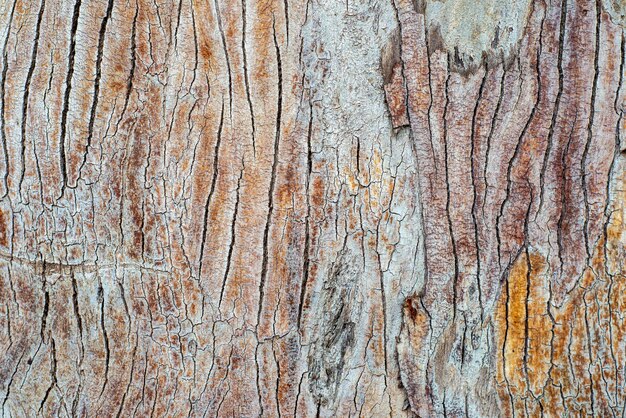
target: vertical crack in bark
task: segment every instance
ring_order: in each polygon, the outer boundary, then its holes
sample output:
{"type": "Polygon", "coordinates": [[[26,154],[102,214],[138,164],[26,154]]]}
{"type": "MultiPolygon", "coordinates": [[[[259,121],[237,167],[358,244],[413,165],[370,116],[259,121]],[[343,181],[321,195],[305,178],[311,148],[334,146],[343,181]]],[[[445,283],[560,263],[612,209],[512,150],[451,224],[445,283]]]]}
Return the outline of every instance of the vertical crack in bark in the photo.
{"type": "MultiPolygon", "coordinates": [[[[619,71],[619,79],[613,106],[615,112],[618,116],[615,128],[615,137],[613,158],[608,171],[608,180],[606,184],[606,197],[611,196],[611,179],[614,177],[617,160],[620,154],[620,129],[624,113],[624,109],[620,107],[619,101],[622,90],[626,67],[625,65],[626,57],[626,34],[622,31],[620,50],[621,53],[619,71]]],[[[607,197],[603,213],[604,213],[605,221],[603,227],[603,250],[605,271],[612,277],[611,270],[608,265],[609,261],[608,244],[609,246],[609,226],[613,216],[613,212],[610,208],[611,201],[607,197]]]]}
{"type": "MultiPolygon", "coordinates": [[[[622,32],[620,47],[620,60],[618,85],[613,106],[615,111],[618,116],[616,125],[613,157],[608,172],[608,180],[606,184],[606,194],[607,198],[603,212],[605,219],[602,232],[603,236],[603,243],[602,250],[604,261],[604,269],[610,281],[607,293],[607,303],[609,311],[609,344],[611,355],[614,365],[614,381],[619,382],[619,364],[614,351],[614,342],[613,331],[614,325],[612,299],[612,293],[615,282],[614,278],[615,274],[609,266],[609,225],[611,221],[613,213],[609,208],[611,202],[608,198],[611,194],[611,181],[614,176],[615,165],[620,154],[620,128],[623,116],[623,109],[619,109],[619,102],[625,71],[626,43],[626,35],[622,32]]],[[[617,404],[619,387],[615,384],[615,400],[617,404]]],[[[626,403],[625,401],[623,412],[626,411],[626,403]]]]}
{"type": "Polygon", "coordinates": [[[313,108],[311,102],[309,102],[309,119],[307,131],[307,172],[305,188],[307,208],[305,218],[304,246],[303,253],[302,275],[303,275],[300,291],[300,298],[298,310],[297,325],[298,330],[300,330],[306,295],[306,290],[309,278],[310,252],[310,222],[311,210],[310,189],[310,185],[312,170],[312,151],[311,147],[313,122],[313,108]]]}
{"type": "Polygon", "coordinates": [[[289,0],[283,0],[284,14],[285,22],[286,44],[289,45],[289,0]]]}
{"type": "Polygon", "coordinates": [[[276,126],[271,173],[268,195],[268,210],[265,224],[263,242],[263,256],[260,281],[259,286],[259,301],[257,317],[257,327],[260,323],[264,299],[264,290],[267,274],[268,267],[269,239],[269,233],[273,211],[273,198],[276,179],[281,133],[281,122],[283,93],[282,78],[283,77],[282,70],[281,54],[276,35],[275,25],[275,21],[273,18],[273,38],[277,63],[277,103],[276,126]]]}
{"type": "Polygon", "coordinates": [[[246,7],[246,0],[241,0],[242,7],[242,11],[241,15],[242,19],[242,49],[244,80],[247,101],[250,113],[252,130],[252,142],[254,155],[256,158],[256,130],[254,113],[250,91],[250,86],[248,74],[247,54],[246,47],[247,26],[246,7]]]}
{"type": "MultiPolygon", "coordinates": [[[[504,199],[501,204],[498,215],[496,219],[496,228],[497,248],[499,264],[502,269],[501,236],[500,227],[501,219],[504,215],[504,210],[506,205],[509,201],[511,195],[512,181],[512,171],[515,164],[513,163],[519,159],[522,151],[522,146],[527,133],[534,118],[541,99],[541,83],[538,75],[536,79],[537,83],[535,99],[529,115],[517,140],[515,149],[513,155],[509,161],[507,167],[507,173],[506,177],[507,185],[504,199]]],[[[545,16],[543,16],[541,20],[539,38],[536,57],[536,71],[540,75],[540,60],[542,49],[542,35],[545,16]]],[[[507,267],[515,260],[509,255],[509,259],[507,262],[507,267]]],[[[528,211],[523,223],[526,225],[529,214],[528,211]]],[[[528,206],[532,205],[532,198],[528,206]]],[[[535,5],[533,3],[533,15],[535,5]]],[[[529,191],[530,194],[530,186],[529,191]]]]}
{"type": "Polygon", "coordinates": [[[42,290],[44,294],[44,303],[42,315],[41,320],[40,330],[40,334],[41,342],[44,343],[45,337],[45,333],[47,324],[47,320],[49,309],[50,295],[46,285],[46,267],[47,265],[45,261],[43,262],[42,283],[42,290]]]}
{"type": "MultiPolygon", "coordinates": [[[[433,140],[432,125],[431,119],[433,104],[434,103],[432,81],[431,53],[435,51],[431,51],[431,47],[429,39],[429,34],[427,26],[424,23],[424,38],[426,53],[426,57],[428,73],[428,96],[429,94],[428,107],[426,117],[427,121],[431,155],[433,160],[435,173],[439,173],[438,160],[435,155],[433,140]]],[[[410,120],[411,111],[407,111],[410,120]]],[[[407,93],[407,101],[409,100],[409,96],[407,93]]],[[[425,18],[422,14],[422,19],[426,19],[425,18]]],[[[407,105],[407,110],[410,109],[407,105]]],[[[405,74],[403,67],[403,74],[405,74]]],[[[409,88],[407,84],[407,90],[409,88]]]]}
{"type": "Polygon", "coordinates": [[[444,90],[445,99],[443,113],[443,131],[442,136],[444,147],[444,156],[446,191],[446,212],[448,227],[448,232],[450,237],[454,262],[454,273],[452,285],[452,296],[453,322],[456,318],[457,310],[457,292],[459,273],[458,256],[452,221],[450,210],[451,197],[449,175],[449,164],[448,160],[450,156],[448,152],[448,140],[447,123],[449,99],[448,93],[449,83],[451,73],[450,68],[450,55],[448,54],[446,58],[447,66],[447,73],[444,90]]]}
{"type": "MultiPolygon", "coordinates": [[[[102,65],[103,53],[105,45],[106,31],[109,19],[111,18],[114,2],[114,0],[108,0],[108,3],[105,16],[102,19],[99,33],[99,37],[97,49],[96,68],[93,97],[90,113],[87,138],[84,152],[81,164],[78,171],[78,178],[80,179],[82,170],[87,160],[94,132],[94,127],[100,92],[100,82],[102,74],[102,65]]],[[[134,42],[134,34],[133,36],[133,44],[134,42]]]]}
{"type": "Polygon", "coordinates": [[[485,217],[485,205],[487,201],[487,196],[490,188],[488,171],[490,160],[490,154],[493,136],[495,131],[495,126],[498,120],[504,95],[505,85],[505,80],[507,73],[506,64],[503,57],[502,60],[502,75],[500,81],[500,86],[498,99],[490,125],[489,131],[486,142],[485,163],[483,170],[484,189],[481,210],[483,218],[485,217]]]}
{"type": "Polygon", "coordinates": [[[232,120],[233,104],[233,94],[232,75],[231,68],[230,59],[227,46],[226,39],[222,23],[218,0],[214,0],[214,5],[219,29],[221,37],[222,44],[224,51],[227,70],[228,77],[229,93],[229,113],[232,120]]]}
{"type": "Polygon", "coordinates": [[[75,397],[72,403],[72,412],[73,416],[77,416],[77,410],[82,390],[83,383],[82,376],[82,369],[85,353],[83,338],[83,321],[80,312],[78,297],[78,286],[73,269],[71,273],[72,287],[72,301],[74,313],[77,323],[79,343],[79,355],[78,370],[79,380],[78,387],[76,391],[75,397]]]}
{"type": "Polygon", "coordinates": [[[587,126],[588,133],[580,164],[581,179],[584,202],[584,218],[583,231],[585,243],[586,259],[585,265],[588,266],[590,264],[591,252],[588,233],[589,221],[589,201],[587,185],[587,159],[590,146],[593,139],[593,127],[595,119],[595,111],[599,70],[600,33],[601,25],[601,15],[602,9],[601,0],[596,0],[595,4],[596,12],[596,21],[594,51],[594,72],[590,105],[590,113],[588,127],[587,126]]]}
{"type": "Polygon", "coordinates": [[[228,249],[225,272],[224,272],[218,305],[218,309],[221,310],[221,306],[224,294],[226,287],[228,277],[231,269],[232,257],[233,252],[236,242],[236,227],[240,201],[241,181],[242,180],[245,167],[242,159],[242,168],[237,182],[236,195],[236,199],[234,208],[233,215],[231,222],[231,237],[228,249]]]}
{"type": "MultiPolygon", "coordinates": [[[[198,37],[197,33],[196,24],[195,9],[192,2],[190,6],[191,10],[192,26],[193,31],[194,47],[194,60],[193,77],[189,85],[189,92],[191,92],[193,88],[194,84],[196,80],[197,71],[199,63],[199,56],[198,37]]],[[[190,117],[197,102],[193,106],[189,113],[189,119],[190,117]]]]}
{"type": "Polygon", "coordinates": [[[486,80],[489,69],[486,61],[484,67],[484,74],[482,78],[472,117],[470,139],[470,153],[471,175],[472,186],[473,194],[471,212],[474,231],[474,239],[476,250],[476,278],[479,306],[481,311],[480,315],[481,323],[484,319],[484,310],[482,298],[481,273],[481,247],[479,237],[479,229],[476,216],[476,209],[477,191],[476,187],[475,162],[476,158],[475,151],[475,142],[476,120],[479,106],[480,106],[486,80]]]}
{"type": "MultiPolygon", "coordinates": [[[[176,51],[178,48],[178,33],[180,25],[182,10],[182,6],[183,0],[179,0],[176,15],[176,24],[174,34],[174,50],[176,51]]],[[[190,4],[193,11],[193,0],[190,0],[190,4]]]]}
{"type": "Polygon", "coordinates": [[[552,116],[547,141],[548,141],[543,160],[542,167],[540,174],[540,200],[537,214],[539,214],[543,207],[545,188],[545,177],[548,166],[549,159],[553,145],[553,138],[557,119],[560,109],[560,103],[563,92],[564,77],[563,66],[563,57],[566,26],[568,0],[561,0],[561,13],[560,18],[559,41],[557,66],[558,70],[558,89],[554,107],[552,111],[552,116]]]}
{"type": "Polygon", "coordinates": [[[70,44],[68,60],[68,69],[66,77],[65,86],[66,86],[64,96],[61,120],[61,129],[59,141],[60,165],[62,178],[61,191],[62,196],[67,186],[68,188],[68,177],[66,161],[67,160],[65,139],[67,132],[67,120],[69,109],[69,105],[74,69],[76,46],[76,36],[79,20],[82,0],[76,0],[73,13],[70,40],[70,44]]]}
{"type": "Polygon", "coordinates": [[[110,360],[111,355],[108,335],[105,324],[105,299],[103,286],[101,281],[99,281],[98,296],[97,294],[100,305],[100,325],[103,336],[105,352],[105,360],[104,381],[100,393],[99,397],[103,397],[102,396],[108,384],[108,376],[110,360]]]}
{"type": "MultiPolygon", "coordinates": [[[[387,379],[389,374],[388,369],[388,335],[387,337],[388,330],[387,307],[386,288],[384,280],[384,273],[382,265],[381,256],[378,250],[380,234],[379,231],[381,219],[379,219],[376,232],[376,245],[377,251],[376,251],[378,267],[379,284],[380,288],[382,312],[382,319],[383,325],[382,329],[384,372],[383,379],[386,393],[388,387],[387,379]]],[[[393,409],[390,404],[390,408],[393,417],[393,409]]],[[[388,400],[390,401],[388,393],[388,400]]]]}
{"type": "Polygon", "coordinates": [[[222,138],[222,133],[224,118],[224,101],[222,97],[220,120],[214,149],[213,168],[213,172],[211,181],[210,190],[205,203],[204,209],[203,226],[202,239],[200,247],[198,279],[202,279],[203,262],[203,258],[206,241],[208,226],[209,211],[212,197],[214,193],[219,169],[219,162],[220,146],[222,138]]]}
{"type": "Polygon", "coordinates": [[[271,340],[272,347],[272,351],[274,362],[276,366],[276,375],[274,392],[277,412],[277,417],[281,418],[280,402],[279,397],[280,389],[281,371],[280,364],[276,355],[275,344],[275,339],[271,340]]]}
{"type": "Polygon", "coordinates": [[[257,343],[255,350],[254,358],[256,369],[256,389],[257,399],[259,406],[260,411],[259,415],[260,417],[264,416],[264,411],[263,400],[261,392],[261,387],[260,376],[261,368],[258,359],[258,353],[261,343],[257,343]]]}
{"type": "Polygon", "coordinates": [[[591,346],[592,342],[588,317],[588,307],[586,297],[586,291],[582,295],[584,307],[584,318],[587,343],[588,360],[587,371],[589,379],[589,389],[591,413],[592,417],[596,417],[594,404],[595,403],[594,377],[591,369],[593,361],[592,350],[591,346]]]}
{"type": "Polygon", "coordinates": [[[17,373],[25,354],[26,354],[26,351],[23,351],[12,373],[8,383],[7,386],[7,390],[3,400],[2,407],[2,414],[4,418],[4,413],[6,404],[10,396],[12,385],[15,377],[17,373]]]}
{"type": "Polygon", "coordinates": [[[130,369],[128,382],[125,391],[122,396],[116,417],[116,418],[120,418],[123,411],[128,393],[129,393],[134,376],[135,364],[137,349],[139,342],[139,337],[138,332],[135,337],[135,343],[131,357],[131,365],[130,369]]]}
{"type": "Polygon", "coordinates": [[[44,407],[47,401],[52,390],[57,384],[57,367],[56,344],[55,339],[51,337],[51,357],[50,374],[52,378],[51,382],[46,391],[44,397],[41,402],[38,410],[38,414],[41,414],[44,407]]]}
{"type": "Polygon", "coordinates": [[[19,181],[18,189],[20,192],[24,178],[26,169],[25,150],[26,152],[26,131],[28,106],[30,91],[30,86],[34,72],[36,67],[41,25],[45,8],[45,0],[42,0],[40,4],[37,20],[31,56],[31,61],[24,86],[24,90],[22,108],[21,137],[21,172],[19,181]]]}
{"type": "Polygon", "coordinates": [[[511,298],[510,289],[510,284],[508,278],[505,282],[505,293],[506,297],[504,305],[505,315],[504,313],[505,320],[503,342],[501,350],[503,372],[503,376],[505,381],[511,408],[512,417],[515,418],[515,405],[513,395],[510,389],[511,385],[507,373],[507,366],[508,368],[507,355],[506,350],[508,342],[508,337],[510,325],[509,323],[510,305],[511,298]]]}
{"type": "MultiPolygon", "coordinates": [[[[526,264],[526,273],[525,277],[526,285],[526,292],[524,300],[524,336],[523,359],[523,373],[525,378],[526,388],[527,391],[532,394],[529,376],[528,362],[529,356],[529,310],[531,286],[532,266],[530,254],[527,243],[524,247],[525,260],[526,264]]],[[[528,205],[530,210],[532,202],[528,205]]],[[[527,228],[527,222],[525,222],[525,228],[527,228]]]]}
{"type": "Polygon", "coordinates": [[[73,308],[77,323],[78,333],[79,331],[80,351],[81,351],[80,355],[81,359],[81,364],[84,356],[83,333],[83,321],[80,312],[79,304],[78,299],[78,288],[76,278],[74,273],[72,270],[71,276],[72,284],[72,288],[73,292],[72,297],[73,308]]]}
{"type": "Polygon", "coordinates": [[[135,3],[135,13],[133,19],[131,33],[130,62],[130,68],[127,80],[125,97],[123,106],[117,121],[115,131],[113,136],[117,135],[117,130],[125,115],[133,88],[134,79],[136,67],[137,43],[137,36],[136,29],[139,10],[138,1],[136,0],[135,3]]]}
{"type": "Polygon", "coordinates": [[[561,156],[561,185],[562,189],[560,195],[561,195],[559,216],[556,229],[557,235],[558,257],[560,265],[559,270],[559,279],[562,279],[564,267],[563,252],[563,234],[562,227],[564,219],[564,214],[566,211],[567,203],[565,186],[567,183],[567,157],[569,153],[573,133],[577,118],[577,112],[576,114],[569,133],[567,142],[561,156]]]}
{"type": "Polygon", "coordinates": [[[7,31],[3,46],[3,56],[2,79],[0,86],[0,129],[2,140],[3,153],[5,161],[5,170],[3,177],[4,192],[2,198],[6,197],[9,192],[8,183],[8,179],[10,172],[10,162],[7,144],[5,111],[6,89],[6,81],[8,70],[8,44],[11,33],[16,3],[18,2],[14,1],[11,10],[7,27],[7,31]]]}

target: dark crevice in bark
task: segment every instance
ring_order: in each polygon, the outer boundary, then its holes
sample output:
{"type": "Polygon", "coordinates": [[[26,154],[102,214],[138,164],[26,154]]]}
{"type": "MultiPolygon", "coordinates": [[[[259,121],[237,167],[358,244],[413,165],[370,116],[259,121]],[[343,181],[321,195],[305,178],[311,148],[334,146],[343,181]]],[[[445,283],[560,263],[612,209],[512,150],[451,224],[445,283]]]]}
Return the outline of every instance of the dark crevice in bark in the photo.
{"type": "Polygon", "coordinates": [[[594,376],[591,370],[592,365],[594,357],[592,355],[592,342],[589,322],[588,317],[588,307],[586,299],[586,292],[584,292],[582,297],[584,306],[584,318],[587,341],[588,362],[587,371],[589,379],[589,392],[590,398],[591,416],[596,417],[594,404],[595,404],[594,376]]]}
{"type": "Polygon", "coordinates": [[[515,416],[515,407],[513,395],[510,390],[510,383],[507,374],[507,361],[506,348],[508,341],[508,337],[510,325],[509,323],[510,303],[511,299],[510,290],[510,285],[509,280],[506,280],[504,285],[505,287],[505,293],[506,297],[504,305],[505,309],[505,325],[503,343],[501,349],[502,363],[503,371],[503,375],[506,385],[509,398],[512,416],[514,418],[515,416]]]}
{"type": "Polygon", "coordinates": [[[237,238],[236,230],[237,218],[239,209],[241,188],[241,181],[243,177],[244,169],[243,163],[237,183],[236,198],[233,214],[231,221],[231,237],[228,249],[225,272],[224,272],[218,305],[218,309],[221,309],[221,305],[226,287],[227,281],[231,268],[232,258],[233,252],[236,242],[236,236],[237,238]]]}
{"type": "Polygon", "coordinates": [[[289,45],[289,0],[283,0],[284,12],[285,23],[286,39],[286,44],[289,45]]]}
{"type": "Polygon", "coordinates": [[[563,64],[563,57],[565,37],[567,13],[568,0],[561,0],[561,10],[559,36],[558,61],[557,60],[558,76],[558,90],[552,114],[547,141],[548,141],[543,160],[542,167],[540,174],[540,200],[537,214],[539,214],[543,207],[545,188],[545,177],[548,166],[549,159],[553,145],[553,138],[557,119],[560,109],[560,103],[563,92],[564,79],[563,64]]]}
{"type": "Polygon", "coordinates": [[[280,402],[279,397],[280,389],[281,371],[280,364],[276,355],[275,346],[275,340],[271,340],[272,347],[272,351],[274,362],[276,366],[276,377],[275,382],[274,393],[276,405],[277,415],[279,418],[281,417],[280,402]]]}
{"type": "Polygon", "coordinates": [[[120,124],[125,115],[133,88],[134,79],[136,67],[137,49],[137,34],[136,30],[139,10],[138,2],[136,0],[135,5],[135,12],[132,25],[131,34],[130,59],[130,65],[129,76],[128,74],[124,103],[122,110],[116,124],[116,129],[113,135],[114,137],[120,124]]]}
{"type": "MultiPolygon", "coordinates": [[[[179,0],[178,3],[177,11],[176,16],[176,24],[174,34],[174,50],[177,51],[178,49],[178,32],[180,25],[182,10],[182,4],[183,0],[179,0]]],[[[191,6],[193,9],[193,1],[191,1],[191,6]]]]}
{"type": "Polygon", "coordinates": [[[6,89],[6,81],[8,70],[8,44],[11,33],[12,26],[15,9],[16,1],[14,1],[11,10],[7,27],[7,31],[3,47],[3,54],[2,81],[0,87],[0,129],[2,140],[3,153],[5,161],[5,171],[3,177],[4,189],[3,198],[7,196],[9,192],[8,185],[8,179],[10,172],[10,162],[7,144],[5,111],[6,89]]]}
{"type": "Polygon", "coordinates": [[[45,0],[42,0],[40,6],[38,14],[31,56],[31,61],[24,86],[24,90],[22,106],[21,137],[21,170],[20,179],[18,185],[18,189],[20,192],[24,178],[26,169],[26,161],[25,157],[26,147],[26,130],[29,98],[31,81],[37,64],[37,58],[41,28],[41,25],[45,8],[45,0]]]}
{"type": "Polygon", "coordinates": [[[252,130],[252,137],[253,153],[256,158],[256,131],[254,111],[253,108],[250,91],[250,86],[248,74],[248,69],[246,45],[247,28],[246,5],[246,0],[242,0],[242,53],[243,63],[244,81],[246,93],[246,97],[250,113],[251,122],[252,130]]]}
{"type": "Polygon", "coordinates": [[[276,35],[275,24],[275,19],[273,22],[273,38],[277,63],[277,103],[276,126],[270,182],[268,192],[268,210],[265,224],[263,242],[263,257],[261,271],[261,276],[259,286],[259,301],[257,317],[257,327],[260,323],[261,316],[264,299],[265,284],[268,271],[269,255],[269,234],[274,206],[273,198],[275,186],[281,135],[281,124],[283,92],[283,80],[281,54],[276,35]]]}
{"type": "MultiPolygon", "coordinates": [[[[432,82],[432,77],[431,54],[435,51],[431,51],[431,49],[428,30],[424,14],[420,17],[424,22],[424,37],[428,74],[428,91],[429,97],[427,113],[426,117],[427,121],[430,149],[436,175],[439,171],[438,160],[435,155],[433,140],[431,116],[434,100],[432,82]]],[[[411,112],[406,112],[410,115],[411,112]]],[[[407,95],[407,101],[408,99],[408,93],[407,95]]],[[[406,108],[410,110],[410,107],[406,108]]]]}
{"type": "Polygon", "coordinates": [[[78,178],[80,178],[82,170],[87,160],[93,136],[100,91],[100,82],[102,74],[102,65],[103,53],[105,45],[106,31],[109,20],[111,18],[114,2],[114,0],[108,0],[108,3],[106,13],[101,22],[97,51],[96,66],[96,72],[95,76],[93,98],[90,113],[87,138],[84,152],[81,164],[78,171],[78,178]]]}
{"type": "Polygon", "coordinates": [[[446,184],[446,212],[448,227],[448,233],[450,238],[452,249],[452,254],[454,261],[454,275],[452,279],[452,294],[453,322],[456,318],[457,312],[457,291],[459,275],[458,254],[450,210],[451,198],[449,171],[449,161],[450,154],[448,151],[448,138],[447,123],[449,99],[448,92],[451,73],[451,61],[449,53],[447,59],[447,73],[444,90],[445,102],[443,112],[443,132],[442,136],[444,147],[445,182],[446,184]]]}
{"type": "MultiPolygon", "coordinates": [[[[384,272],[382,267],[381,254],[376,250],[376,255],[378,266],[379,283],[381,299],[381,310],[383,327],[382,328],[383,352],[383,358],[384,372],[383,379],[386,393],[386,391],[388,384],[387,380],[389,375],[388,364],[388,323],[387,314],[388,310],[387,306],[386,289],[384,278],[384,272]]],[[[377,249],[379,246],[379,242],[380,234],[378,230],[380,227],[380,219],[377,226],[376,247],[377,249]]],[[[392,414],[393,416],[393,409],[390,407],[392,414]]]]}
{"type": "Polygon", "coordinates": [[[131,387],[132,382],[134,377],[135,361],[138,346],[139,342],[139,336],[137,332],[135,339],[135,343],[131,357],[131,365],[128,382],[124,393],[122,396],[116,417],[116,418],[120,418],[124,408],[127,396],[131,387]]]}
{"type": "Polygon", "coordinates": [[[311,212],[310,189],[310,185],[312,170],[312,140],[313,118],[313,108],[311,103],[309,103],[309,119],[307,133],[307,172],[305,192],[306,196],[307,209],[305,219],[304,247],[303,251],[302,280],[300,291],[300,298],[297,321],[297,328],[300,330],[306,295],[307,286],[309,278],[310,256],[310,218],[311,212]]]}
{"type": "MultiPolygon", "coordinates": [[[[501,219],[505,213],[505,207],[510,198],[513,184],[512,177],[512,171],[515,166],[515,162],[519,159],[522,151],[522,147],[528,131],[533,121],[541,99],[541,82],[539,76],[535,79],[537,83],[535,99],[529,115],[517,140],[515,149],[513,155],[509,161],[507,167],[507,176],[506,174],[507,183],[505,197],[500,206],[499,214],[496,219],[496,228],[497,248],[499,264],[502,269],[501,239],[500,228],[501,219]]],[[[541,21],[540,28],[539,39],[536,56],[536,71],[540,75],[540,59],[542,51],[542,39],[544,16],[541,21]]],[[[529,214],[527,213],[523,223],[526,225],[529,214]]],[[[507,262],[507,266],[514,260],[510,258],[507,262]]],[[[532,204],[532,199],[530,199],[529,208],[532,204]]],[[[527,231],[525,231],[524,237],[527,231]]]]}
{"type": "Polygon", "coordinates": [[[6,404],[10,396],[12,385],[15,377],[17,373],[25,354],[26,354],[26,351],[23,351],[14,369],[7,385],[7,388],[5,396],[3,400],[2,407],[2,412],[4,418],[4,412],[6,404]]]}
{"type": "Polygon", "coordinates": [[[476,186],[475,162],[476,158],[475,151],[475,146],[476,122],[478,110],[480,105],[489,69],[485,60],[484,69],[484,74],[482,78],[472,117],[470,137],[470,153],[471,175],[472,186],[473,194],[471,212],[474,231],[474,239],[476,251],[476,280],[478,295],[478,300],[481,312],[480,313],[481,323],[484,319],[484,310],[482,297],[481,274],[481,247],[479,237],[479,229],[477,221],[476,212],[477,191],[476,186]]]}
{"type": "MultiPolygon", "coordinates": [[[[191,92],[193,88],[194,84],[196,80],[197,71],[199,63],[199,54],[198,37],[196,24],[195,9],[192,2],[191,7],[191,13],[193,34],[194,44],[194,60],[193,77],[189,85],[189,92],[191,92]]],[[[193,111],[193,107],[197,104],[194,103],[194,105],[189,113],[189,119],[193,111]]]]}
{"type": "Polygon", "coordinates": [[[104,345],[105,353],[105,361],[104,380],[100,394],[100,398],[102,396],[107,386],[108,382],[108,375],[110,364],[110,360],[111,356],[109,339],[105,324],[105,303],[104,290],[101,282],[100,281],[98,291],[98,298],[100,305],[100,326],[103,336],[104,345]]]}
{"type": "Polygon", "coordinates": [[[490,159],[490,154],[493,136],[495,132],[495,126],[500,116],[500,112],[505,88],[505,80],[507,73],[506,65],[502,57],[502,75],[500,81],[500,86],[498,99],[491,122],[486,141],[485,164],[483,170],[484,189],[481,210],[483,219],[485,216],[485,206],[490,187],[489,180],[488,171],[490,159]]]}
{"type": "Polygon", "coordinates": [[[620,102],[619,102],[626,70],[626,34],[622,32],[620,52],[621,52],[619,71],[619,77],[618,86],[615,95],[615,100],[613,106],[618,117],[615,129],[615,137],[613,158],[610,165],[608,173],[606,187],[606,194],[607,198],[605,204],[604,211],[603,211],[605,219],[603,227],[603,239],[604,243],[603,248],[605,271],[612,277],[608,263],[609,257],[608,250],[608,243],[609,233],[608,229],[612,218],[613,212],[610,208],[611,200],[607,197],[611,196],[611,181],[614,176],[617,161],[620,155],[620,128],[624,114],[624,110],[620,108],[620,102]]]}
{"type": "Polygon", "coordinates": [[[72,298],[73,308],[77,323],[78,333],[79,331],[79,337],[81,349],[81,364],[84,355],[83,336],[83,321],[80,312],[79,304],[78,299],[78,287],[74,272],[71,273],[72,285],[72,291],[73,289],[72,298]]]}
{"type": "Polygon", "coordinates": [[[40,333],[40,337],[43,343],[45,339],[45,332],[47,325],[47,320],[49,311],[49,307],[50,295],[48,290],[46,287],[45,264],[44,261],[44,271],[42,281],[42,290],[44,293],[44,303],[42,315],[41,320],[40,333]]]}
{"type": "Polygon", "coordinates": [[[66,149],[67,119],[69,111],[69,104],[72,86],[72,80],[74,71],[74,67],[76,47],[76,36],[79,20],[82,0],[76,0],[73,13],[70,37],[70,44],[68,60],[68,69],[65,84],[65,89],[61,121],[61,129],[59,141],[60,165],[62,178],[61,191],[62,195],[68,186],[68,177],[66,161],[67,161],[66,149]]]}
{"type": "Polygon", "coordinates": [[[572,139],[572,134],[576,123],[577,115],[576,115],[573,122],[568,136],[568,140],[561,155],[561,177],[560,208],[556,231],[557,235],[558,252],[557,255],[560,263],[559,272],[559,279],[562,279],[564,267],[563,252],[564,245],[563,240],[563,227],[564,215],[566,212],[567,207],[566,186],[568,178],[567,177],[567,156],[568,156],[572,139]]]}
{"type": "Polygon", "coordinates": [[[226,40],[226,38],[222,24],[220,9],[218,0],[214,0],[214,3],[218,26],[220,32],[222,44],[224,51],[227,70],[228,77],[229,103],[229,111],[230,117],[232,120],[233,104],[233,93],[232,74],[230,60],[226,40]]]}
{"type": "Polygon", "coordinates": [[[202,239],[200,247],[199,258],[199,266],[198,279],[202,279],[203,262],[203,258],[207,235],[209,211],[211,202],[215,189],[219,168],[219,160],[220,146],[222,138],[222,133],[224,118],[224,102],[222,98],[222,102],[220,120],[214,150],[213,167],[213,171],[210,190],[205,203],[204,210],[202,239]]]}
{"type": "Polygon", "coordinates": [[[52,377],[51,382],[46,391],[44,397],[41,402],[38,410],[38,414],[41,414],[46,402],[47,401],[52,390],[57,384],[57,367],[56,348],[56,344],[54,338],[51,338],[51,368],[50,373],[52,377]]]}
{"type": "Polygon", "coordinates": [[[256,387],[257,399],[259,406],[260,411],[259,416],[264,416],[264,412],[263,399],[261,392],[260,374],[261,368],[258,359],[258,354],[259,348],[261,344],[257,342],[257,345],[255,349],[255,353],[254,357],[256,369],[256,387]]]}
{"type": "MultiPolygon", "coordinates": [[[[526,275],[525,279],[526,283],[526,294],[524,300],[524,336],[523,359],[523,371],[527,388],[530,388],[530,382],[528,365],[529,353],[529,310],[531,286],[532,270],[532,265],[528,245],[525,245],[524,250],[526,261],[526,275]]],[[[525,222],[525,232],[527,232],[527,222],[525,222]]],[[[529,210],[532,204],[532,200],[529,206],[529,210]]],[[[528,213],[526,219],[528,218],[528,213]]]]}
{"type": "Polygon", "coordinates": [[[589,201],[587,185],[587,173],[588,167],[587,162],[588,154],[593,137],[593,126],[595,119],[595,110],[599,72],[600,33],[601,25],[601,16],[602,8],[600,0],[596,0],[595,4],[596,10],[596,19],[594,57],[594,72],[590,105],[590,113],[588,127],[587,126],[588,133],[580,164],[581,179],[584,202],[584,218],[583,231],[585,243],[586,259],[585,265],[589,267],[591,256],[591,252],[588,233],[589,219],[589,201]]]}

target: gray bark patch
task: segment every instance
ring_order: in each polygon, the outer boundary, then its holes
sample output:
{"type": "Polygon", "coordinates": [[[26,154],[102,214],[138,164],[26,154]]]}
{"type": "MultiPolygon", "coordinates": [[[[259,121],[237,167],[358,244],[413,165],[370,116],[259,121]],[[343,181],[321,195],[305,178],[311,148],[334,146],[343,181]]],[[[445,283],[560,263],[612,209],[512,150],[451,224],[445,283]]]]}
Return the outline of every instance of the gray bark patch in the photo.
{"type": "Polygon", "coordinates": [[[626,27],[626,2],[623,0],[603,0],[604,7],[611,17],[611,20],[615,23],[621,25],[622,27],[626,27]]]}
{"type": "Polygon", "coordinates": [[[495,57],[499,59],[506,59],[513,54],[524,31],[529,10],[529,0],[515,0],[508,2],[503,2],[487,0],[450,0],[436,1],[427,1],[424,9],[427,27],[430,31],[440,35],[442,47],[446,49],[453,57],[452,63],[455,70],[460,71],[467,70],[478,67],[485,57],[495,57]]]}
{"type": "Polygon", "coordinates": [[[354,346],[355,338],[355,325],[358,319],[353,317],[356,313],[353,304],[356,281],[362,276],[360,265],[355,257],[343,254],[334,266],[325,284],[320,309],[321,316],[319,337],[315,342],[309,357],[309,365],[311,381],[311,389],[317,401],[326,406],[333,401],[342,378],[348,352],[354,346]]]}

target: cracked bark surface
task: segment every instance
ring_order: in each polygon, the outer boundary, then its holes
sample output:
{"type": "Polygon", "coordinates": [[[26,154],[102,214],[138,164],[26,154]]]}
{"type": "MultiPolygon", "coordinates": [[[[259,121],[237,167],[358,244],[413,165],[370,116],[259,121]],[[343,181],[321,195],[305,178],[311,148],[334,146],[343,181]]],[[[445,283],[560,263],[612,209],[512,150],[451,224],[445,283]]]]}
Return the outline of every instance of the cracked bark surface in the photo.
{"type": "Polygon", "coordinates": [[[625,6],[618,0],[517,0],[510,2],[409,0],[328,2],[319,0],[96,0],[7,0],[0,3],[0,345],[0,395],[3,416],[573,416],[622,416],[626,408],[626,231],[625,6]]]}

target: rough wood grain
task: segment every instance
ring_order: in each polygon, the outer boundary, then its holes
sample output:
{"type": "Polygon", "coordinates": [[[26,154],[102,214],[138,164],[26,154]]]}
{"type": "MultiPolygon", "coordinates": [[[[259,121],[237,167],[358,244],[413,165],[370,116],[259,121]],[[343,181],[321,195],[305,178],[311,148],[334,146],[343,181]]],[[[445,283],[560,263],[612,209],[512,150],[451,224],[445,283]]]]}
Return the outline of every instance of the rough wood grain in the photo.
{"type": "Polygon", "coordinates": [[[318,0],[5,0],[0,3],[0,317],[0,395],[3,416],[470,416],[622,416],[626,408],[626,235],[625,6],[618,0],[516,0],[512,2],[409,0],[331,2],[318,0]]]}

